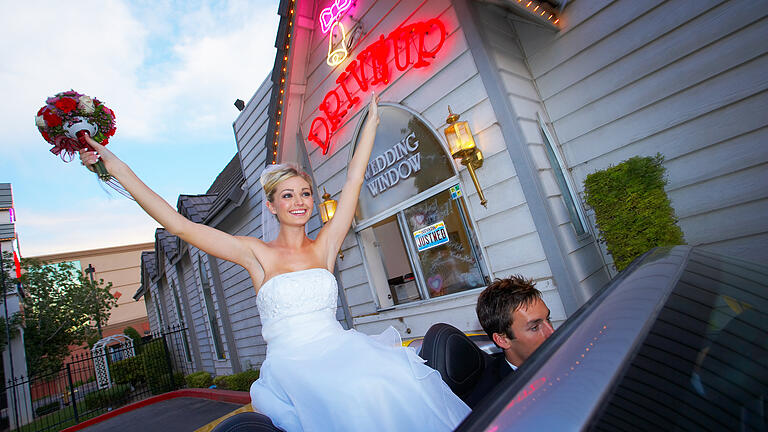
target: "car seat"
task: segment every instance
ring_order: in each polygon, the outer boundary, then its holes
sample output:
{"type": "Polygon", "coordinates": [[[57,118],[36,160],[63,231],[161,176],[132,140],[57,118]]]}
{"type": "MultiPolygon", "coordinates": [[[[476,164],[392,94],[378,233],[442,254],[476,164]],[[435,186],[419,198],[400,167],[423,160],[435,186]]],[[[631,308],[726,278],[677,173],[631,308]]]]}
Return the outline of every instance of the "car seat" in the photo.
{"type": "Polygon", "coordinates": [[[425,360],[427,365],[438,371],[443,379],[455,394],[465,401],[469,396],[482,375],[487,364],[492,360],[491,356],[482,350],[460,330],[446,323],[438,323],[429,328],[424,338],[420,355],[425,360]]]}

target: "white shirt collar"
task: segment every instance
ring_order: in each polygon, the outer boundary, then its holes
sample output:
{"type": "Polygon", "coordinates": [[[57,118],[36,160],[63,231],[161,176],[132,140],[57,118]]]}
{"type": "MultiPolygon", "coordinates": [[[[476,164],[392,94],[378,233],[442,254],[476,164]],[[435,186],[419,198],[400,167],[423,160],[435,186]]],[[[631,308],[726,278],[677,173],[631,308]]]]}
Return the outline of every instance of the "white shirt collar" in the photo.
{"type": "Polygon", "coordinates": [[[515,371],[519,368],[518,367],[514,365],[505,358],[505,360],[512,370],[515,371]]]}

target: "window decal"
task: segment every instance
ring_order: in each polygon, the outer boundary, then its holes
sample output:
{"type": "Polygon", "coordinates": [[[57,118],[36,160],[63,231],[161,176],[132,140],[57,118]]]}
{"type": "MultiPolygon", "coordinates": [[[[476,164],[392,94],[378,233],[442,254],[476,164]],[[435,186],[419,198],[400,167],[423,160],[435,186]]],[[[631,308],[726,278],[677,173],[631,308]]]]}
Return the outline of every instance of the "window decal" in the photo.
{"type": "Polygon", "coordinates": [[[445,225],[443,221],[439,221],[439,222],[419,230],[413,232],[414,239],[417,246],[418,253],[424,251],[433,247],[441,245],[449,242],[448,234],[445,225]]]}

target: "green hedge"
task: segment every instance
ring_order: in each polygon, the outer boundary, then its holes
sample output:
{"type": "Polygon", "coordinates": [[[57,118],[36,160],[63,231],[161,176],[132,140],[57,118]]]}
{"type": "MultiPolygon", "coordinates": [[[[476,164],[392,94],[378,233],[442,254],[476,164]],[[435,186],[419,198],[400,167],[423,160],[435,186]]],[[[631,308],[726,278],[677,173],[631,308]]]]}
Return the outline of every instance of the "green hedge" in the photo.
{"type": "Polygon", "coordinates": [[[217,376],[212,383],[216,384],[217,388],[238,391],[249,391],[251,384],[259,378],[259,370],[245,370],[247,371],[231,375],[217,376]]]}
{"type": "Polygon", "coordinates": [[[186,384],[188,388],[206,388],[210,387],[213,383],[213,379],[210,373],[205,371],[200,371],[187,375],[185,378],[186,384]]]}
{"type": "Polygon", "coordinates": [[[59,410],[61,406],[59,401],[57,400],[50,403],[40,406],[35,409],[36,416],[40,417],[51,413],[59,410]]]}
{"type": "Polygon", "coordinates": [[[584,183],[587,204],[594,210],[601,241],[605,243],[609,254],[613,257],[616,269],[621,271],[635,258],[654,247],[684,244],[683,232],[676,224],[677,219],[664,188],[667,182],[661,153],[654,157],[633,157],[617,165],[588,175],[584,183]]]}
{"type": "Polygon", "coordinates": [[[171,383],[171,372],[168,366],[166,355],[162,339],[157,339],[143,345],[140,357],[142,362],[145,377],[150,390],[154,394],[161,394],[173,390],[171,383]]]}
{"type": "Polygon", "coordinates": [[[227,389],[227,381],[229,377],[228,375],[219,375],[221,376],[216,376],[213,380],[213,384],[219,389],[227,389]]]}
{"type": "Polygon", "coordinates": [[[129,383],[135,385],[146,382],[146,377],[141,356],[136,356],[115,362],[110,365],[110,373],[113,381],[118,384],[124,384],[129,383]]]}
{"type": "Polygon", "coordinates": [[[94,410],[99,408],[114,407],[120,406],[128,402],[130,396],[131,388],[130,384],[116,384],[110,388],[89,393],[83,398],[87,409],[90,410],[94,410]]]}

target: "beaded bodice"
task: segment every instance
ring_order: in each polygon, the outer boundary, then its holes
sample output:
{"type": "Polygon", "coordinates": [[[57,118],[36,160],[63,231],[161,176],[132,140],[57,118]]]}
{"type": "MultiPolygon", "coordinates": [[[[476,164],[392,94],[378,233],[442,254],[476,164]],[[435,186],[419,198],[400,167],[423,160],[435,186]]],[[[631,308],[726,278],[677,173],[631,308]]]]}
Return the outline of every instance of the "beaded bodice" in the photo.
{"type": "Polygon", "coordinates": [[[256,301],[263,327],[284,318],[326,310],[334,316],[337,303],[338,289],[335,277],[328,270],[321,268],[314,268],[277,275],[264,283],[258,293],[256,301]]]}

